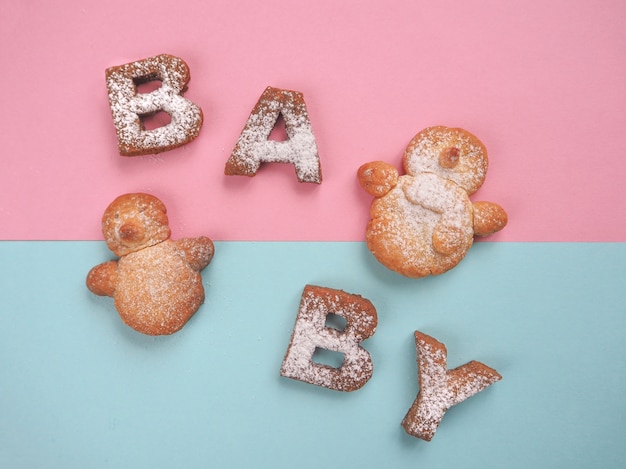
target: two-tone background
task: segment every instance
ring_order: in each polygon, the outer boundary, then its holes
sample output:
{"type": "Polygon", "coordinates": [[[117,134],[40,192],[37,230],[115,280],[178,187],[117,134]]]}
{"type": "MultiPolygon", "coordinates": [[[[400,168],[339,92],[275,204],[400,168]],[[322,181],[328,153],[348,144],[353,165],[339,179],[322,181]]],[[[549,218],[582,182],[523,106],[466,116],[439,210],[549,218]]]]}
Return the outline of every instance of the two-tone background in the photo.
{"type": "Polygon", "coordinates": [[[626,328],[626,143],[626,7],[621,1],[534,1],[517,4],[494,1],[325,1],[95,2],[66,0],[62,2],[2,2],[0,15],[0,466],[15,468],[92,467],[385,467],[618,467],[625,464],[626,328]],[[508,210],[510,222],[505,230],[475,245],[460,266],[440,277],[410,281],[387,270],[374,260],[363,243],[371,198],[359,188],[355,175],[361,163],[381,159],[399,166],[404,148],[416,132],[431,125],[462,126],[482,139],[491,155],[487,181],[473,199],[496,201],[508,210]],[[154,193],[166,203],[174,237],[208,235],[216,241],[216,258],[203,274],[208,299],[184,330],[170,337],[143,337],[121,324],[110,299],[91,296],[83,284],[88,269],[112,256],[101,239],[100,220],[103,210],[118,194],[139,191],[154,193]],[[358,392],[342,394],[279,377],[303,286],[308,283],[342,289],[368,297],[378,309],[379,328],[365,344],[374,361],[374,377],[358,392]],[[173,54],[187,61],[192,76],[186,96],[202,107],[205,119],[199,138],[185,147],[155,156],[124,158],[118,155],[104,78],[104,69],[161,53],[173,54]],[[265,165],[255,178],[225,177],[223,167],[256,100],[267,85],[303,91],[319,147],[324,181],[320,186],[298,183],[291,165],[265,165]],[[475,358],[500,371],[503,380],[448,412],[432,443],[408,437],[399,425],[418,391],[413,332],[417,328],[447,344],[451,368],[475,358]]]}

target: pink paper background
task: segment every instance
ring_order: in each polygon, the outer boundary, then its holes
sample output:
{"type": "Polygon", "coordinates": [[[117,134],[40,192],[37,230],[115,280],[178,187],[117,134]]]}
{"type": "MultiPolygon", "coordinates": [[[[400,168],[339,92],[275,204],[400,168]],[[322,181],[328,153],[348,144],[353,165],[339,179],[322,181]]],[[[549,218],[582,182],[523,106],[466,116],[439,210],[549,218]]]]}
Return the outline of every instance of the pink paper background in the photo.
{"type": "Polygon", "coordinates": [[[549,0],[518,2],[484,1],[244,1],[117,1],[0,2],[0,130],[2,137],[0,164],[0,239],[100,240],[100,214],[112,199],[123,192],[151,191],[168,205],[174,238],[206,234],[217,240],[363,240],[371,198],[359,188],[354,174],[362,163],[380,158],[399,166],[406,143],[422,128],[438,124],[464,127],[483,139],[490,153],[490,171],[483,187],[474,198],[499,202],[509,212],[510,226],[490,239],[500,241],[626,241],[626,143],[626,2],[549,0]],[[199,138],[185,147],[155,156],[125,158],[118,155],[104,78],[104,69],[161,53],[177,55],[189,63],[192,79],[186,97],[203,107],[205,122],[199,138]],[[265,165],[255,178],[223,176],[224,165],[256,100],[267,85],[304,92],[322,161],[324,181],[320,186],[298,183],[290,165],[265,165]]]}

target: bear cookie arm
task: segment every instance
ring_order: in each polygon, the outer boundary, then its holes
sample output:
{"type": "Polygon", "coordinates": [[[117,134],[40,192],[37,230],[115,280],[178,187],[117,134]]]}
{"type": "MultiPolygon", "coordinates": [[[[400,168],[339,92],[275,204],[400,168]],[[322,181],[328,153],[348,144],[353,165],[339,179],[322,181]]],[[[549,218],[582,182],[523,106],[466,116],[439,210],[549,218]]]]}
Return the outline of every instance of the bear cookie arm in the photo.
{"type": "Polygon", "coordinates": [[[117,262],[115,261],[108,261],[92,268],[87,275],[86,284],[89,290],[93,293],[99,296],[108,296],[112,297],[114,293],[116,280],[117,262]]]}
{"type": "Polygon", "coordinates": [[[366,163],[359,167],[357,174],[358,181],[361,187],[369,194],[375,197],[382,197],[397,185],[399,175],[397,169],[393,166],[387,163],[380,161],[366,163]]]}
{"type": "Polygon", "coordinates": [[[503,229],[508,224],[508,216],[504,209],[499,205],[492,202],[481,201],[473,203],[473,212],[474,216],[473,221],[474,232],[475,236],[484,237],[495,233],[503,229]]]}
{"type": "Polygon", "coordinates": [[[185,257],[187,261],[192,269],[199,272],[209,265],[214,255],[214,245],[211,239],[207,237],[202,236],[197,238],[183,238],[176,241],[177,246],[185,253],[185,257]]]}

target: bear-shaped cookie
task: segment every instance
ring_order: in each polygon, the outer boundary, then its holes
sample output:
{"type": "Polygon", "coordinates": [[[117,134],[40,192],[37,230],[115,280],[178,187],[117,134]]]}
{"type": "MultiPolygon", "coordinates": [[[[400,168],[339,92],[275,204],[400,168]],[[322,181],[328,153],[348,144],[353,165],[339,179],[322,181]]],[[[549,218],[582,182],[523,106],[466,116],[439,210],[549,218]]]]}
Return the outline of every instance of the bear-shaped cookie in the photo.
{"type": "Polygon", "coordinates": [[[149,335],[165,335],[175,333],[183,327],[204,301],[205,295],[200,271],[210,263],[214,254],[214,244],[208,237],[186,238],[175,241],[170,239],[170,230],[165,206],[161,200],[149,194],[134,193],[119,196],[106,209],[102,218],[102,229],[107,246],[119,258],[96,266],[88,273],[86,281],[88,289],[96,295],[113,297],[115,306],[123,322],[139,332],[149,335]]]}
{"type": "Polygon", "coordinates": [[[366,231],[366,241],[368,248],[378,261],[390,269],[404,276],[415,278],[441,274],[456,266],[465,256],[472,244],[475,236],[486,236],[502,229],[507,223],[507,213],[498,205],[491,202],[472,202],[469,198],[484,182],[488,166],[487,150],[479,139],[463,129],[438,126],[422,130],[410,141],[403,158],[403,165],[406,175],[399,176],[396,168],[382,161],[367,163],[360,167],[357,174],[361,187],[375,197],[370,208],[370,219],[366,231]]]}

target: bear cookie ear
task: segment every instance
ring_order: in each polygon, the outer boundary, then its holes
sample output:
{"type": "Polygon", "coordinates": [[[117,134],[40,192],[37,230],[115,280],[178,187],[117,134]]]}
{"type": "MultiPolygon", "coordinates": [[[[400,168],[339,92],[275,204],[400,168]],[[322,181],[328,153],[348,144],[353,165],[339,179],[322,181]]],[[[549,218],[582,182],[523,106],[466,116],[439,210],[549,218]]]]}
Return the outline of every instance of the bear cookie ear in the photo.
{"type": "Polygon", "coordinates": [[[164,335],[174,333],[181,329],[196,312],[204,301],[205,293],[200,272],[211,262],[214,252],[213,242],[208,237],[186,238],[176,241],[171,240],[165,204],[151,194],[124,194],[114,200],[105,211],[102,222],[104,237],[110,249],[120,258],[116,261],[109,261],[94,267],[87,275],[86,283],[89,290],[94,294],[113,297],[115,306],[123,322],[137,331],[149,335],[164,335]]]}
{"type": "Polygon", "coordinates": [[[475,236],[487,236],[504,228],[508,220],[506,212],[499,205],[489,202],[477,202],[473,204],[469,198],[484,182],[488,166],[487,150],[479,139],[464,129],[437,126],[422,130],[410,142],[403,156],[403,166],[407,174],[399,176],[397,170],[389,164],[379,161],[364,164],[357,171],[358,182],[366,192],[374,197],[370,209],[371,218],[367,225],[365,238],[368,248],[378,261],[386,267],[406,277],[417,278],[443,273],[455,267],[464,257],[473,244],[475,236]]]}

